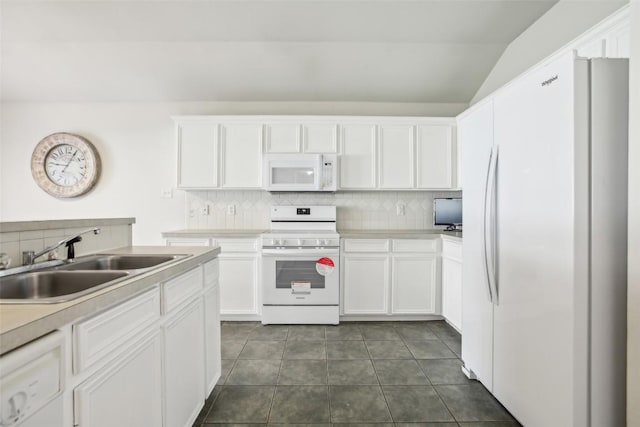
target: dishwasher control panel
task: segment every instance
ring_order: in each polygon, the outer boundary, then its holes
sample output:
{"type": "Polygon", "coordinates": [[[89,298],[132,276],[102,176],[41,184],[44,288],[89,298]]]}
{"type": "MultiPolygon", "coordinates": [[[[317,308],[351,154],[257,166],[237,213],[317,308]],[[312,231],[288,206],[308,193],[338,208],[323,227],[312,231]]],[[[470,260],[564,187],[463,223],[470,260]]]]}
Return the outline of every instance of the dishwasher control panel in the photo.
{"type": "Polygon", "coordinates": [[[42,408],[63,391],[63,368],[64,336],[59,331],[48,335],[0,357],[0,427],[16,426],[42,408]]]}

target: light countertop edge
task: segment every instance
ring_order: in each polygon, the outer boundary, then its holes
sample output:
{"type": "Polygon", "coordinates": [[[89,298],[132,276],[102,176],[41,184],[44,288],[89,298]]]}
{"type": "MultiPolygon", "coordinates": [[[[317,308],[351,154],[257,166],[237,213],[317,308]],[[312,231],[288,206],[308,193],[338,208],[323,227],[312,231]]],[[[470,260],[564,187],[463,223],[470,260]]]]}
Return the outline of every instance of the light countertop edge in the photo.
{"type": "Polygon", "coordinates": [[[435,229],[423,229],[419,230],[337,230],[341,238],[360,239],[385,239],[390,238],[413,239],[436,238],[442,237],[449,238],[452,240],[458,240],[462,239],[462,232],[454,232],[435,229]]]}
{"type": "Polygon", "coordinates": [[[220,247],[176,247],[154,246],[131,246],[108,251],[112,254],[187,254],[192,255],[171,264],[140,274],[88,295],[66,302],[50,304],[0,304],[0,354],[3,354],[79,319],[85,316],[94,314],[147,289],[156,283],[160,283],[212,259],[216,258],[220,251],[220,247]]]}
{"type": "MultiPolygon", "coordinates": [[[[368,230],[357,229],[353,230],[337,230],[341,238],[403,238],[408,239],[448,237],[453,240],[462,238],[462,231],[454,232],[435,229],[403,230],[368,230]]],[[[169,231],[161,233],[163,238],[214,238],[251,237],[259,237],[260,235],[269,231],[260,229],[250,230],[218,229],[186,229],[182,230],[169,231]]]]}
{"type": "Polygon", "coordinates": [[[106,218],[84,219],[45,220],[5,222],[0,222],[0,232],[16,232],[42,230],[46,230],[66,228],[120,225],[135,224],[136,220],[134,217],[128,217],[126,218],[106,218]]]}
{"type": "Polygon", "coordinates": [[[180,230],[162,232],[162,238],[169,238],[175,237],[184,238],[204,238],[225,237],[229,238],[234,237],[258,237],[262,234],[269,231],[264,229],[253,229],[249,230],[237,229],[186,229],[180,230]]]}

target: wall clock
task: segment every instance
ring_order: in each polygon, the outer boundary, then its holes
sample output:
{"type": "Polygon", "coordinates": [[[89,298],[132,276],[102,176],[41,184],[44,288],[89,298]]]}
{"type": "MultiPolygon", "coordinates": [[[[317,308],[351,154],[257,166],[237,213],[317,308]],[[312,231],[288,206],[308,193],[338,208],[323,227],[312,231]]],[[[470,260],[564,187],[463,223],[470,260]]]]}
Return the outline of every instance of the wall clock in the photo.
{"type": "Polygon", "coordinates": [[[34,149],[31,160],[31,169],[34,180],[44,191],[55,197],[62,198],[77,197],[91,190],[99,178],[101,167],[99,154],[91,142],[78,135],[67,133],[54,133],[41,140],[34,149]]]}

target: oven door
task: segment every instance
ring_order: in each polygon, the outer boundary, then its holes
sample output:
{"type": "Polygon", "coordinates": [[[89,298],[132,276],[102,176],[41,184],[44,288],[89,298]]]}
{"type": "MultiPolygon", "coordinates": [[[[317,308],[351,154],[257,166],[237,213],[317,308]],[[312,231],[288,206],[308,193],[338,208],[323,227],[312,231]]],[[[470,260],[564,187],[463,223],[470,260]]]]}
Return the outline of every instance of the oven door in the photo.
{"type": "Polygon", "coordinates": [[[263,249],[262,255],[263,293],[263,305],[339,305],[339,249],[312,249],[296,248],[294,249],[263,249]]]}

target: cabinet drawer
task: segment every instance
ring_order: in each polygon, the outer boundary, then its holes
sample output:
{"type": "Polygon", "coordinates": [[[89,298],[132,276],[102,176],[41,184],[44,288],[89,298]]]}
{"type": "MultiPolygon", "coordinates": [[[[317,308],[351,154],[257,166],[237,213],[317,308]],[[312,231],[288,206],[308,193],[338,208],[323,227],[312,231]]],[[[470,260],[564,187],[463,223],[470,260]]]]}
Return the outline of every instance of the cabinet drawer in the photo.
{"type": "Polygon", "coordinates": [[[217,283],[219,276],[219,261],[217,258],[204,264],[204,286],[209,287],[217,283]]]}
{"type": "Polygon", "coordinates": [[[197,267],[188,272],[174,278],[164,283],[163,288],[163,313],[165,314],[170,312],[182,304],[201,291],[203,287],[202,280],[202,267],[197,267]]]}
{"type": "Polygon", "coordinates": [[[111,357],[120,352],[125,342],[159,320],[160,314],[160,296],[158,287],[154,285],[154,288],[136,297],[88,319],[73,325],[74,373],[81,372],[107,356],[111,357]]]}
{"type": "Polygon", "coordinates": [[[393,252],[437,252],[438,248],[438,239],[393,239],[393,252]]]}
{"type": "Polygon", "coordinates": [[[215,243],[220,246],[221,252],[226,253],[249,252],[258,252],[258,239],[216,239],[215,243]]]}
{"type": "Polygon", "coordinates": [[[447,240],[443,240],[442,245],[443,245],[442,250],[443,256],[449,258],[453,258],[462,261],[462,245],[463,244],[447,240]]]}
{"type": "Polygon", "coordinates": [[[344,252],[389,252],[389,239],[344,239],[344,252]]]}

